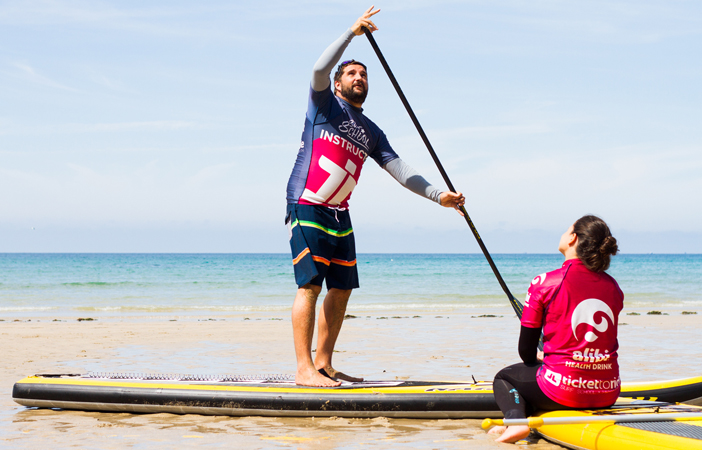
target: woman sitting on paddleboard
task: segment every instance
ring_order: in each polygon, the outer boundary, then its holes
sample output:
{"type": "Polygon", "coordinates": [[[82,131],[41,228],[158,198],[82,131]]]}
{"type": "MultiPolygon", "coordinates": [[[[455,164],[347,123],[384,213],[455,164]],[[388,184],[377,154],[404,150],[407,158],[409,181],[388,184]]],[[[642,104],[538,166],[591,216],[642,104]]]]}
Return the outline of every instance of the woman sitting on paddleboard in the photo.
{"type": "MultiPolygon", "coordinates": [[[[615,255],[618,249],[616,240],[603,220],[590,214],[576,221],[562,236],[558,248],[566,259],[560,269],[539,275],[531,282],[524,305],[519,342],[519,354],[523,362],[502,369],[495,377],[494,390],[496,401],[506,419],[525,418],[536,411],[609,407],[616,401],[620,391],[619,370],[617,360],[617,329],[618,317],[623,305],[623,294],[615,280],[603,271],[609,268],[611,255],[615,255]],[[544,349],[543,363],[537,359],[538,342],[543,329],[544,349]]],[[[530,429],[526,426],[494,427],[489,433],[501,433],[498,442],[515,442],[528,436],[530,429]]]]}

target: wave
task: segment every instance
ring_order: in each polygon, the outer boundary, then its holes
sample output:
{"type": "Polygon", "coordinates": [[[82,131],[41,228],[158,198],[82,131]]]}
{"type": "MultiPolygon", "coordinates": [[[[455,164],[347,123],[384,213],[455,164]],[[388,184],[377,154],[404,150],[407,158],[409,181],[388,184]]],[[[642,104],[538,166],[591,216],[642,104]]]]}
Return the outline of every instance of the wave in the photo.
{"type": "MultiPolygon", "coordinates": [[[[293,303],[287,304],[249,305],[110,305],[101,306],[97,305],[91,306],[24,306],[0,307],[0,313],[37,312],[60,312],[64,314],[72,312],[113,314],[150,313],[202,313],[206,312],[215,313],[266,312],[290,312],[293,303]]],[[[422,302],[402,302],[400,303],[362,303],[351,305],[347,308],[347,312],[374,311],[382,312],[391,311],[447,311],[481,309],[487,308],[505,310],[506,314],[512,311],[510,304],[481,304],[422,302]]],[[[320,301],[318,307],[322,306],[320,301]]]]}
{"type": "Polygon", "coordinates": [[[425,303],[420,302],[414,303],[387,303],[383,304],[375,303],[364,304],[362,303],[348,306],[346,311],[373,310],[381,311],[394,310],[438,310],[477,309],[494,308],[512,310],[511,306],[505,301],[505,304],[489,304],[461,303],[457,302],[453,303],[435,303],[437,302],[425,303]]]}
{"type": "Polygon", "coordinates": [[[30,307],[31,306],[16,306],[14,307],[0,307],[0,312],[13,312],[36,311],[57,311],[63,308],[56,306],[30,307]]]}
{"type": "MultiPolygon", "coordinates": [[[[136,305],[72,306],[22,306],[0,307],[0,315],[35,314],[45,315],[50,314],[70,315],[75,314],[93,314],[105,316],[118,315],[168,314],[177,315],[193,315],[210,314],[219,315],[249,313],[282,313],[289,314],[292,304],[272,304],[268,305],[210,305],[188,306],[160,305],[136,305]]],[[[417,302],[415,303],[394,303],[390,304],[366,303],[351,305],[347,308],[347,313],[357,315],[367,313],[384,315],[390,313],[395,314],[416,314],[423,311],[432,313],[439,312],[468,313],[472,311],[487,310],[496,311],[497,314],[508,315],[513,314],[513,308],[506,302],[502,304],[435,303],[417,302]]],[[[634,302],[626,305],[621,315],[631,312],[644,313],[648,310],[667,310],[671,311],[694,310],[702,308],[702,301],[686,301],[684,302],[670,302],[665,304],[649,302],[634,302]]]]}
{"type": "Polygon", "coordinates": [[[183,312],[187,313],[194,312],[254,312],[259,311],[263,312],[272,311],[286,311],[290,309],[292,305],[258,305],[254,306],[248,305],[214,305],[192,306],[174,306],[152,305],[135,305],[131,306],[82,306],[70,308],[73,310],[83,312],[108,312],[131,313],[141,313],[146,312],[150,313],[171,312],[183,312]]]}
{"type": "Polygon", "coordinates": [[[645,300],[637,300],[625,301],[625,310],[628,310],[632,308],[643,307],[654,307],[658,309],[689,307],[702,307],[702,300],[690,300],[670,299],[663,301],[659,299],[647,301],[645,300]]]}
{"type": "MultiPolygon", "coordinates": [[[[186,305],[182,306],[172,305],[131,305],[109,306],[83,306],[71,307],[72,310],[84,312],[120,312],[124,313],[135,312],[215,312],[247,312],[290,311],[292,303],[287,304],[249,305],[186,305]]],[[[348,306],[347,311],[365,311],[440,310],[473,309],[496,308],[511,311],[511,307],[508,303],[487,305],[483,304],[449,303],[424,302],[408,303],[360,303],[348,306]]],[[[321,307],[321,301],[316,307],[321,307]]]]}
{"type": "Polygon", "coordinates": [[[238,288],[245,286],[267,284],[256,280],[248,281],[214,281],[192,280],[170,280],[163,279],[154,281],[113,281],[109,282],[97,281],[71,282],[55,283],[57,284],[48,283],[20,286],[24,288],[35,288],[40,287],[44,288],[54,286],[85,287],[119,287],[123,286],[156,288],[165,287],[180,287],[186,285],[196,285],[208,287],[221,287],[238,288]]]}

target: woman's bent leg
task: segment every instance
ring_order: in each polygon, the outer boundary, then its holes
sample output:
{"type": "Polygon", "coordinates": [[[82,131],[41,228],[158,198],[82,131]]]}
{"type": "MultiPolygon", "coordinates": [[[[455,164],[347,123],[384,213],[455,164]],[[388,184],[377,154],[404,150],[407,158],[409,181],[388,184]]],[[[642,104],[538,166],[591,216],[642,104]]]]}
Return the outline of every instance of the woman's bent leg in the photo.
{"type": "MultiPolygon", "coordinates": [[[[501,370],[496,376],[493,385],[493,389],[496,401],[506,419],[526,418],[533,409],[522,393],[526,391],[540,390],[536,382],[536,375],[539,365],[527,365],[523,363],[519,363],[501,370]]],[[[527,437],[530,432],[529,426],[510,426],[506,428],[502,427],[490,431],[494,433],[501,433],[495,441],[509,443],[518,441],[527,437]]]]}
{"type": "Polygon", "coordinates": [[[529,415],[534,410],[527,399],[533,395],[524,396],[540,389],[536,381],[536,373],[541,364],[527,365],[523,363],[519,363],[507,367],[501,370],[495,377],[493,388],[496,401],[499,407],[506,419],[525,418],[529,415]]]}

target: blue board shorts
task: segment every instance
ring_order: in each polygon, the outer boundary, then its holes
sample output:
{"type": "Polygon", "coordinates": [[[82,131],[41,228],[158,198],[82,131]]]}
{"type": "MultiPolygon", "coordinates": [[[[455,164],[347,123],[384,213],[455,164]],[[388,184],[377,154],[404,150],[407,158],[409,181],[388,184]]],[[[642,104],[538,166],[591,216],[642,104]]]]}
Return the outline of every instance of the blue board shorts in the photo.
{"type": "Polygon", "coordinates": [[[326,278],[327,289],[333,288],[347,290],[359,287],[354,238],[349,212],[336,210],[322,206],[314,205],[288,204],[287,208],[286,223],[289,233],[295,276],[298,287],[302,287],[309,283],[320,287],[326,278]]]}

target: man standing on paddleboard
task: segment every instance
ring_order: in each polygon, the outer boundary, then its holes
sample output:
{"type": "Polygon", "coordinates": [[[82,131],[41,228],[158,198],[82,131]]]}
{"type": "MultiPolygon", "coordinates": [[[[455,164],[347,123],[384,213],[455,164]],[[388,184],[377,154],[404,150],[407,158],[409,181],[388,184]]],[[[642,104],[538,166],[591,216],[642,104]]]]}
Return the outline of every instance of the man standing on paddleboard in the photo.
{"type": "Polygon", "coordinates": [[[364,115],[362,107],[368,92],[367,66],[355,60],[344,61],[338,65],[332,86],[330,73],[353,38],[363,34],[363,27],[373,32],[378,29],[370,19],[380,11],[371,7],[346,31],[326,49],[314,66],[304,129],[296,161],[287,186],[287,212],[285,221],[288,226],[296,281],[298,288],[292,311],[294,341],[297,360],[296,384],[311,386],[339,386],[340,380],[363,381],[336,371],[332,366],[332,354],[343,320],[351,290],[359,287],[353,231],[348,210],[348,201],[358,181],[363,164],[369,156],[400,183],[413,192],[446,207],[460,208],[465,200],[461,193],[441,192],[400,159],[391,147],[383,131],[364,115]],[[318,327],[318,343],[314,363],[310,355],[314,328],[316,302],[325,279],[328,290],[320,313],[318,327]]]}

